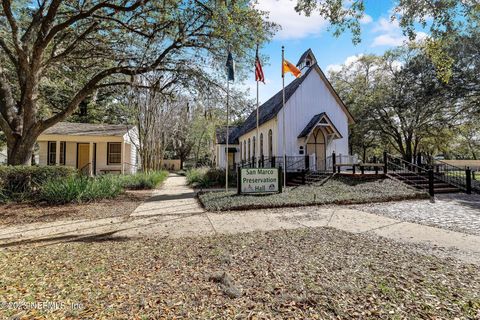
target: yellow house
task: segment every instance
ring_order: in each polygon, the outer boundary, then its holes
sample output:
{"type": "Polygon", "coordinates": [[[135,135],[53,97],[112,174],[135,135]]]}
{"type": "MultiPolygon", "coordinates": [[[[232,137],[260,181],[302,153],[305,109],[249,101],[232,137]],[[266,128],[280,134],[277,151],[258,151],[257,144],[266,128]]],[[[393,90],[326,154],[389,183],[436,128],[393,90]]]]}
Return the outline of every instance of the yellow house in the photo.
{"type": "Polygon", "coordinates": [[[138,140],[137,128],[133,126],[121,125],[97,124],[75,123],[60,122],[47,130],[37,138],[38,150],[38,157],[39,165],[61,165],[73,167],[88,175],[93,175],[107,173],[117,173],[126,174],[137,172],[138,158],[137,152],[138,140]]]}

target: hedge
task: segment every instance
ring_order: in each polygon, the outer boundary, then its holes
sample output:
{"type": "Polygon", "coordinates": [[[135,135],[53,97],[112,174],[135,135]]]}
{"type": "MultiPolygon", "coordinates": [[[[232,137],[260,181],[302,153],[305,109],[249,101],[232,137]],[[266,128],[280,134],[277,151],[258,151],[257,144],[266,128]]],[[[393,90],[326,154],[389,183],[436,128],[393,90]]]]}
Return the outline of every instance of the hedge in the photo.
{"type": "Polygon", "coordinates": [[[32,199],[38,192],[40,187],[41,186],[49,181],[66,178],[76,175],[77,170],[73,168],[61,166],[0,166],[0,201],[32,199]]]}

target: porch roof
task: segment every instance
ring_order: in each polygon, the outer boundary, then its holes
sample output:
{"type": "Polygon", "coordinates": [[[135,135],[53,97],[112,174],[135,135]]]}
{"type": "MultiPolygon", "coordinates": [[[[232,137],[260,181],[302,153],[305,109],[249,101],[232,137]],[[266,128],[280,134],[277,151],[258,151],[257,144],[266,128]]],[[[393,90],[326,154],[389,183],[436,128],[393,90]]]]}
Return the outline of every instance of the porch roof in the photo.
{"type": "Polygon", "coordinates": [[[319,125],[323,127],[328,128],[327,131],[330,131],[338,137],[336,138],[342,138],[342,136],[325,112],[321,113],[313,116],[312,118],[306,126],[302,131],[298,137],[299,139],[307,137],[312,131],[316,127],[319,125]]]}
{"type": "Polygon", "coordinates": [[[133,126],[126,125],[122,124],[113,125],[109,124],[100,124],[78,123],[59,122],[42,133],[42,135],[62,135],[85,136],[114,136],[121,137],[125,135],[133,126]]]}

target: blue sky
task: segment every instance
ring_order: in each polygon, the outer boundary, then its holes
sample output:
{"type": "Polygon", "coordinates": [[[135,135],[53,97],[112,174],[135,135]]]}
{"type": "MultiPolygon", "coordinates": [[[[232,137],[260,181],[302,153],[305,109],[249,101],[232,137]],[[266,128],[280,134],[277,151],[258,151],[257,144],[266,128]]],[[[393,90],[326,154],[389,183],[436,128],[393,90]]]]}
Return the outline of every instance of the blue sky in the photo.
{"type": "MultiPolygon", "coordinates": [[[[365,0],[366,13],[362,21],[362,42],[356,46],[352,43],[351,34],[347,32],[337,38],[332,35],[331,31],[327,31],[328,25],[318,14],[312,13],[311,17],[300,16],[295,12],[294,7],[296,0],[259,0],[257,7],[262,10],[270,12],[269,20],[279,24],[283,27],[275,36],[271,42],[261,48],[261,54],[270,57],[263,63],[266,80],[266,84],[260,84],[260,103],[264,102],[281,89],[280,67],[281,63],[281,46],[285,45],[285,58],[295,64],[303,52],[309,48],[313,50],[320,66],[325,72],[347,61],[354,61],[356,56],[369,53],[380,54],[403,43],[407,39],[402,33],[396,21],[390,22],[390,13],[393,6],[393,1],[387,0],[365,0]]],[[[255,87],[254,74],[252,70],[252,79],[239,86],[250,88],[250,95],[255,98],[255,87]]],[[[287,75],[286,85],[294,79],[292,75],[287,75]]],[[[418,38],[424,37],[426,33],[418,32],[418,38]]]]}

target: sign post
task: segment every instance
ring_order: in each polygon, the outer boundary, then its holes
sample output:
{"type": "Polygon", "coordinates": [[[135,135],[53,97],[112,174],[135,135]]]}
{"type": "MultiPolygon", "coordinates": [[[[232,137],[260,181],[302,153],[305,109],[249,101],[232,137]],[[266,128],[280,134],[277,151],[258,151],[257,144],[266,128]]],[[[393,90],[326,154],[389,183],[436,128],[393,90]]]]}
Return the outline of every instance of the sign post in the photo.
{"type": "Polygon", "coordinates": [[[252,194],[273,193],[277,193],[282,192],[282,181],[281,177],[282,171],[281,169],[273,168],[238,168],[237,194],[252,194]]]}

